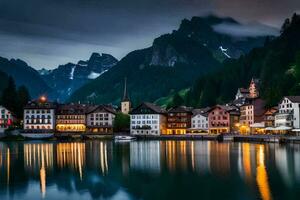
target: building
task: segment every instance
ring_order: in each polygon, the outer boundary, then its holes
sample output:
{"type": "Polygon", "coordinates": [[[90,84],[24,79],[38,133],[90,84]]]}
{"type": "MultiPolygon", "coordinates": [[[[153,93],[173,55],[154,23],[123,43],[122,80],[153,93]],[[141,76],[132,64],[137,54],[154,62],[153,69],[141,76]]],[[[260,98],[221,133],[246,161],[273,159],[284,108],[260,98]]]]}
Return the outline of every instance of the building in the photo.
{"type": "Polygon", "coordinates": [[[249,134],[250,132],[261,131],[264,126],[263,122],[264,122],[265,105],[265,101],[259,98],[247,98],[245,104],[240,107],[240,120],[239,125],[240,123],[240,133],[245,134],[249,134]]]}
{"type": "Polygon", "coordinates": [[[252,79],[249,86],[249,97],[247,98],[257,98],[259,97],[260,81],[261,80],[257,79],[252,78],[252,79]]]}
{"type": "Polygon", "coordinates": [[[23,127],[25,132],[39,131],[43,131],[47,132],[51,131],[55,131],[55,118],[56,104],[47,101],[46,97],[42,97],[37,100],[28,102],[28,103],[24,108],[24,112],[23,127]]]}
{"type": "Polygon", "coordinates": [[[235,106],[240,107],[246,103],[248,99],[254,99],[259,97],[260,83],[259,79],[256,79],[252,78],[250,82],[249,86],[246,90],[246,88],[238,88],[238,90],[235,96],[235,100],[231,103],[235,106]]]}
{"type": "Polygon", "coordinates": [[[14,119],[13,114],[7,109],[3,106],[0,105],[0,127],[1,129],[5,129],[11,126],[12,124],[13,126],[14,119]]]}
{"type": "Polygon", "coordinates": [[[300,105],[300,96],[285,96],[280,102],[278,106],[278,111],[275,116],[275,123],[276,131],[287,131],[293,128],[295,129],[299,129],[300,127],[300,109],[299,111],[300,105]]]}
{"type": "Polygon", "coordinates": [[[191,112],[193,112],[191,123],[192,123],[191,128],[189,131],[189,132],[194,133],[207,133],[208,131],[208,110],[211,108],[205,108],[201,109],[195,109],[191,112]]]}
{"type": "Polygon", "coordinates": [[[275,115],[276,115],[278,111],[278,107],[276,106],[277,107],[273,107],[266,110],[264,114],[264,121],[265,127],[274,127],[275,125],[275,115]]]}
{"type": "Polygon", "coordinates": [[[83,104],[69,104],[67,105],[59,105],[57,109],[56,116],[56,131],[59,132],[71,132],[69,133],[85,132],[86,130],[86,116],[87,106],[83,104]]]}
{"type": "Polygon", "coordinates": [[[179,107],[174,107],[169,110],[168,109],[167,120],[167,134],[185,134],[187,133],[187,129],[190,129],[191,127],[191,119],[193,114],[192,112],[192,108],[187,107],[183,106],[177,106],[179,107]]]}
{"type": "Polygon", "coordinates": [[[124,91],[123,98],[121,102],[121,112],[125,114],[129,114],[129,113],[131,109],[131,102],[128,96],[127,85],[127,78],[125,78],[124,85],[124,91]]]}
{"type": "Polygon", "coordinates": [[[213,107],[208,111],[208,121],[209,125],[208,126],[210,135],[211,134],[217,134],[230,133],[234,133],[238,131],[239,117],[240,113],[238,108],[234,106],[222,105],[217,105],[213,107]]]}
{"type": "Polygon", "coordinates": [[[167,120],[166,115],[166,111],[160,107],[151,103],[143,103],[137,107],[130,112],[130,133],[133,135],[157,135],[166,134],[166,122],[167,120]]]}
{"type": "Polygon", "coordinates": [[[110,106],[104,105],[101,105],[97,106],[90,106],[86,114],[86,120],[87,132],[98,133],[108,134],[112,134],[113,132],[113,125],[116,113],[116,111],[110,106]]]}
{"type": "Polygon", "coordinates": [[[247,98],[249,95],[249,89],[242,88],[238,88],[238,90],[235,96],[236,101],[238,99],[247,98]]]}

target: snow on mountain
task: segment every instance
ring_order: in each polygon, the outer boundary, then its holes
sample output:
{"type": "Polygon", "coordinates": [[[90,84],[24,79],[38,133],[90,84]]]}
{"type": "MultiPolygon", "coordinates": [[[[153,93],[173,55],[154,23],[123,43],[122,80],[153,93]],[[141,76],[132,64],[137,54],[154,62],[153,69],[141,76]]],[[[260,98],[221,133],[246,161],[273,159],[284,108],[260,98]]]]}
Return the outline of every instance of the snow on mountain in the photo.
{"type": "Polygon", "coordinates": [[[227,49],[222,47],[221,45],[219,48],[224,55],[228,58],[232,58],[230,57],[232,56],[228,55],[227,50],[228,52],[228,47],[227,49]]]}
{"type": "Polygon", "coordinates": [[[70,73],[70,79],[73,80],[74,78],[74,73],[76,66],[75,64],[74,68],[73,66],[70,73]]]}
{"type": "Polygon", "coordinates": [[[111,68],[117,64],[118,60],[109,54],[105,54],[93,53],[89,59],[85,61],[81,60],[76,64],[72,63],[64,64],[66,65],[61,65],[57,68],[53,70],[46,70],[40,71],[40,74],[45,81],[49,84],[52,89],[53,87],[54,94],[50,95],[59,101],[64,101],[77,89],[82,86],[90,80],[95,79],[100,76],[111,68]]]}
{"type": "Polygon", "coordinates": [[[103,72],[99,73],[93,72],[93,71],[88,75],[88,79],[95,79],[102,75],[103,74],[109,70],[104,70],[103,72]]]}

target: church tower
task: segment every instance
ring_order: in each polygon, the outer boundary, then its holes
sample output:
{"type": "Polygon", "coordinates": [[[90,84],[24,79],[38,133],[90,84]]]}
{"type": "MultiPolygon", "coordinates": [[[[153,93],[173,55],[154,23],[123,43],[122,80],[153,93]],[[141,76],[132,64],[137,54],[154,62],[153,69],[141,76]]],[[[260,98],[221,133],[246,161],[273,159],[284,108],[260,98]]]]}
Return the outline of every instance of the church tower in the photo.
{"type": "Polygon", "coordinates": [[[128,96],[127,87],[127,79],[125,76],[124,85],[124,91],[123,98],[121,102],[121,112],[125,114],[128,114],[130,111],[131,107],[131,103],[128,96]]]}

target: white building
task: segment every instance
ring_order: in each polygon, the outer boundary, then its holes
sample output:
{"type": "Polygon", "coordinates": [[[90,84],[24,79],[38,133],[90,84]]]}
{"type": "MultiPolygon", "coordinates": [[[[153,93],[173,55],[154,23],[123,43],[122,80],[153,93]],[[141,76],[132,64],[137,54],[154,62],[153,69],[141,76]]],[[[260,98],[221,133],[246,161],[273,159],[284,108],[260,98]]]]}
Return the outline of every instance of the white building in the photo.
{"type": "Polygon", "coordinates": [[[55,129],[55,111],[56,107],[53,103],[47,102],[44,98],[36,101],[32,101],[27,104],[24,108],[24,130],[27,131],[43,130],[48,131],[54,131],[55,129]]]}
{"type": "Polygon", "coordinates": [[[209,108],[206,108],[202,109],[195,109],[191,112],[193,112],[193,115],[191,121],[191,129],[190,129],[192,133],[199,132],[207,132],[208,130],[208,112],[209,108]]]}
{"type": "Polygon", "coordinates": [[[165,110],[160,107],[150,103],[143,103],[137,107],[130,112],[130,133],[133,135],[157,135],[166,134],[166,114],[165,110]]]}
{"type": "Polygon", "coordinates": [[[4,107],[0,105],[0,128],[4,128],[2,129],[8,128],[11,124],[12,126],[13,120],[13,116],[11,112],[7,109],[4,107]]]}
{"type": "Polygon", "coordinates": [[[87,127],[88,132],[99,133],[105,133],[109,134],[113,133],[113,125],[116,113],[116,111],[110,106],[102,105],[98,105],[100,106],[95,106],[91,107],[87,113],[86,119],[87,127]]]}
{"type": "Polygon", "coordinates": [[[285,127],[299,129],[300,127],[300,109],[299,111],[300,103],[300,96],[285,96],[280,102],[278,108],[278,112],[275,116],[275,127],[285,127]]]}

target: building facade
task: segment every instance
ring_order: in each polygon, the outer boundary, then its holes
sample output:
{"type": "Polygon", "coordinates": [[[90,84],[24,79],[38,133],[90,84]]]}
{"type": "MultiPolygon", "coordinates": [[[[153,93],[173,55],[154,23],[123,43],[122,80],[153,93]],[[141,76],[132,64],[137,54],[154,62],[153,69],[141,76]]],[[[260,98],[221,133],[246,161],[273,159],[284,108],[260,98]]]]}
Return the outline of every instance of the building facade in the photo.
{"type": "Polygon", "coordinates": [[[86,114],[87,106],[83,104],[69,104],[67,105],[62,105],[58,106],[56,114],[56,131],[59,132],[63,132],[76,133],[85,132],[86,130],[86,114]]]}
{"type": "Polygon", "coordinates": [[[277,107],[273,107],[271,108],[266,110],[266,112],[264,114],[264,121],[265,127],[274,127],[275,125],[275,116],[278,111],[278,108],[277,107]]]}
{"type": "Polygon", "coordinates": [[[55,116],[56,106],[54,103],[48,102],[45,98],[41,98],[41,99],[34,101],[29,102],[24,108],[24,114],[23,125],[24,130],[29,132],[34,131],[55,131],[55,116]]]}
{"type": "Polygon", "coordinates": [[[124,86],[124,92],[123,97],[121,103],[121,112],[125,114],[129,114],[129,113],[131,110],[131,102],[128,96],[127,85],[127,80],[125,77],[124,86]]]}
{"type": "Polygon", "coordinates": [[[278,111],[276,115],[275,116],[275,127],[285,127],[299,129],[300,127],[300,109],[299,111],[300,105],[300,96],[285,96],[280,102],[278,106],[278,111]]]}
{"type": "Polygon", "coordinates": [[[247,134],[253,131],[250,127],[255,126],[259,123],[263,123],[264,119],[265,107],[265,101],[259,98],[253,98],[251,99],[247,99],[245,104],[240,107],[240,133],[245,134],[247,134]]]}
{"type": "Polygon", "coordinates": [[[86,122],[87,132],[95,133],[112,134],[113,132],[113,125],[116,113],[116,111],[110,106],[104,105],[100,105],[98,106],[93,106],[89,107],[87,112],[86,115],[86,122]]]}
{"type": "Polygon", "coordinates": [[[195,109],[191,112],[193,112],[192,120],[191,118],[191,123],[192,123],[190,131],[191,133],[195,133],[208,132],[208,112],[209,108],[206,108],[202,109],[195,109]]]}
{"type": "Polygon", "coordinates": [[[167,134],[171,134],[176,135],[185,134],[187,133],[187,129],[190,129],[191,127],[191,119],[193,114],[192,112],[192,108],[187,107],[183,106],[177,106],[179,107],[170,108],[172,109],[168,110],[167,119],[167,134]]]}
{"type": "Polygon", "coordinates": [[[0,128],[6,129],[7,128],[11,126],[12,125],[13,125],[14,118],[11,112],[3,106],[0,105],[0,128]]]}
{"type": "Polygon", "coordinates": [[[133,135],[159,135],[166,134],[166,111],[160,107],[150,103],[143,103],[137,107],[130,112],[130,133],[133,135]]]}
{"type": "Polygon", "coordinates": [[[237,123],[238,124],[239,122],[239,117],[240,113],[238,108],[234,106],[221,105],[217,105],[212,108],[209,111],[208,115],[209,131],[210,134],[215,134],[234,133],[238,131],[237,123]]]}

